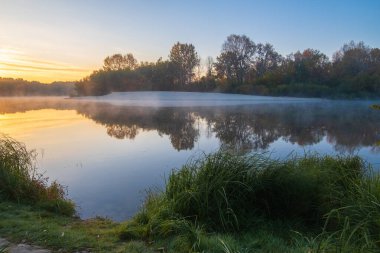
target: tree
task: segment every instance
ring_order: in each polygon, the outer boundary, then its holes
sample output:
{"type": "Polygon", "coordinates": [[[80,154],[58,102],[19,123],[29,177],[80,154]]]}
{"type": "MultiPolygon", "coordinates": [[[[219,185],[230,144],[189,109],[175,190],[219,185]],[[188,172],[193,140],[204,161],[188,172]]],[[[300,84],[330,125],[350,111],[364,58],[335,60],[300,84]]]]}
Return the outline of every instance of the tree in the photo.
{"type": "Polygon", "coordinates": [[[333,83],[345,92],[353,94],[354,96],[359,93],[367,93],[367,95],[379,94],[380,90],[380,49],[376,48],[371,48],[362,42],[356,43],[352,41],[349,43],[344,45],[339,51],[334,54],[333,60],[332,71],[333,83]]]}
{"type": "Polygon", "coordinates": [[[254,61],[256,75],[258,78],[263,77],[266,72],[274,70],[279,66],[281,62],[283,57],[274,50],[273,45],[269,44],[270,43],[263,44],[259,43],[256,47],[255,62],[254,61]]]}
{"type": "Polygon", "coordinates": [[[169,57],[170,61],[176,65],[178,69],[177,68],[178,74],[178,84],[183,85],[190,83],[192,79],[194,74],[193,72],[194,68],[200,64],[200,60],[193,44],[184,44],[177,42],[171,49],[169,57]]]}
{"type": "Polygon", "coordinates": [[[104,62],[103,69],[107,71],[125,70],[126,69],[132,70],[136,68],[137,66],[137,61],[134,57],[133,54],[130,53],[126,55],[119,54],[115,54],[111,56],[105,57],[104,62]]]}
{"type": "Polygon", "coordinates": [[[333,59],[333,63],[336,72],[340,72],[338,74],[346,76],[353,76],[358,74],[361,72],[368,70],[371,60],[371,49],[362,42],[356,43],[352,41],[343,46],[339,51],[334,54],[333,59]]]}
{"type": "Polygon", "coordinates": [[[230,81],[234,83],[240,84],[244,83],[246,76],[250,69],[252,65],[253,57],[256,50],[256,46],[254,42],[250,40],[247,36],[243,35],[237,35],[233,34],[228,36],[222,47],[221,55],[217,57],[217,61],[215,65],[216,70],[219,76],[225,77],[230,81]]]}
{"type": "Polygon", "coordinates": [[[206,60],[206,77],[208,77],[208,78],[213,76],[214,74],[214,59],[210,56],[208,56],[206,60]]]}
{"type": "Polygon", "coordinates": [[[286,63],[284,63],[288,65],[288,72],[287,74],[291,76],[293,81],[297,82],[306,83],[319,83],[323,82],[327,78],[326,73],[326,69],[329,65],[329,61],[327,56],[319,51],[314,49],[307,49],[302,52],[298,51],[288,56],[286,63]]]}

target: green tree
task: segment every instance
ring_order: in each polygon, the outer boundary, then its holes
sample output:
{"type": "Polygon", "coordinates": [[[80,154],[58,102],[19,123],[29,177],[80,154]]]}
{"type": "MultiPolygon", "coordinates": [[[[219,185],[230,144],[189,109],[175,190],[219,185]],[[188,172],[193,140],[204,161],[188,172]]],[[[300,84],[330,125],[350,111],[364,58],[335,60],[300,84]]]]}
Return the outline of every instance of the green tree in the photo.
{"type": "Polygon", "coordinates": [[[194,45],[190,44],[183,43],[177,42],[171,49],[169,57],[170,61],[177,67],[178,79],[178,83],[181,85],[189,84],[191,82],[194,75],[193,69],[200,64],[200,59],[195,49],[194,45]]]}
{"type": "Polygon", "coordinates": [[[284,66],[287,72],[286,74],[291,77],[289,78],[292,82],[301,83],[320,83],[325,81],[327,76],[326,71],[329,65],[329,61],[327,56],[319,51],[314,49],[307,49],[302,52],[298,51],[289,55],[284,63],[288,66],[284,66]]]}
{"type": "Polygon", "coordinates": [[[283,57],[278,53],[277,53],[272,45],[268,43],[265,44],[259,43],[256,48],[255,61],[254,63],[255,67],[256,76],[260,78],[261,77],[263,77],[266,72],[275,70],[281,63],[283,57]]]}
{"type": "Polygon", "coordinates": [[[356,43],[352,41],[343,46],[339,51],[334,54],[332,73],[333,83],[341,90],[346,93],[351,94],[354,96],[365,94],[372,96],[380,93],[380,49],[376,48],[371,48],[362,42],[356,43]]]}
{"type": "Polygon", "coordinates": [[[217,57],[217,62],[215,63],[215,67],[219,77],[227,78],[231,82],[238,84],[243,84],[252,65],[254,55],[256,50],[256,46],[254,42],[250,40],[247,36],[243,35],[237,35],[233,34],[228,36],[222,47],[221,55],[217,57]]]}

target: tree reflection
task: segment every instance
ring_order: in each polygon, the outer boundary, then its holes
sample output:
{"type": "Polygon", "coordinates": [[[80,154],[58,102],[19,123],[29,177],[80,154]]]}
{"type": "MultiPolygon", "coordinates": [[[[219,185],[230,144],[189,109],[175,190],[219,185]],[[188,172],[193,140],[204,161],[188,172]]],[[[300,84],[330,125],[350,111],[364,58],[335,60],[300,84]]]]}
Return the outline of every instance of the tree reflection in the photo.
{"type": "Polygon", "coordinates": [[[139,127],[135,125],[130,126],[118,124],[105,124],[105,126],[107,130],[107,134],[112,137],[114,137],[118,139],[134,139],[137,135],[139,132],[139,127]]]}
{"type": "Polygon", "coordinates": [[[220,140],[221,147],[239,151],[266,150],[274,142],[280,139],[293,144],[302,146],[318,144],[324,139],[334,147],[336,151],[344,153],[353,153],[364,147],[370,147],[375,152],[380,152],[379,148],[375,146],[376,141],[380,139],[380,115],[377,111],[369,109],[369,103],[363,102],[340,102],[332,101],[326,102],[262,104],[258,105],[220,107],[168,108],[129,107],[112,105],[105,103],[87,102],[75,100],[49,99],[5,99],[0,101],[0,113],[11,113],[42,109],[75,110],[80,114],[104,126],[108,135],[118,139],[135,139],[142,131],[155,131],[162,136],[168,136],[173,147],[177,150],[189,150],[193,149],[201,134],[197,122],[205,124],[207,138],[214,136],[220,140]]]}

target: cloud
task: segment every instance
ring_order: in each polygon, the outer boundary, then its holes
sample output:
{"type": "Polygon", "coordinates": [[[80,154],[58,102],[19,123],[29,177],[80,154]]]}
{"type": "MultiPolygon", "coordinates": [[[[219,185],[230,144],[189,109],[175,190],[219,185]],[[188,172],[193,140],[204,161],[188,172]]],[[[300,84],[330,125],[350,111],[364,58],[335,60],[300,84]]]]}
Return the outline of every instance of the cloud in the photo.
{"type": "Polygon", "coordinates": [[[3,69],[15,71],[19,70],[28,71],[28,70],[31,71],[38,70],[38,71],[42,70],[51,71],[61,71],[80,72],[84,72],[91,71],[88,69],[76,68],[64,66],[60,67],[57,67],[57,65],[47,66],[31,65],[16,63],[1,63],[0,61],[0,65],[5,66],[3,69]]]}

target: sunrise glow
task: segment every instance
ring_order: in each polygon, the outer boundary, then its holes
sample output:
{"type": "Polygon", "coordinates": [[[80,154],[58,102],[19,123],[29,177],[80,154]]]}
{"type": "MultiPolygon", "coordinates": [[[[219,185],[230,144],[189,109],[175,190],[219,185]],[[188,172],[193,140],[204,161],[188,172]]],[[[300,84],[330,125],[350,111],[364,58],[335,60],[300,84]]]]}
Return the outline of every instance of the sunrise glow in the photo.
{"type": "Polygon", "coordinates": [[[22,78],[31,81],[37,81],[49,83],[57,80],[72,81],[78,80],[92,72],[92,70],[90,69],[83,68],[69,64],[60,62],[56,62],[49,60],[34,58],[22,52],[15,49],[5,48],[0,48],[0,76],[3,77],[22,78]]]}
{"type": "Polygon", "coordinates": [[[323,5],[316,1],[302,5],[297,1],[245,1],[238,3],[231,1],[206,2],[197,0],[191,1],[103,1],[61,1],[41,1],[6,0],[1,2],[0,15],[0,77],[22,78],[30,81],[34,80],[42,82],[78,80],[101,68],[105,57],[117,53],[132,53],[138,61],[156,61],[160,58],[167,59],[171,47],[175,42],[192,43],[203,61],[209,56],[216,58],[226,37],[233,33],[246,35],[256,42],[268,42],[274,45],[275,49],[283,55],[308,48],[316,48],[331,58],[333,53],[349,40],[364,41],[374,47],[378,46],[379,36],[378,30],[379,4],[374,1],[370,4],[364,4],[353,1],[326,1],[323,5]]]}

